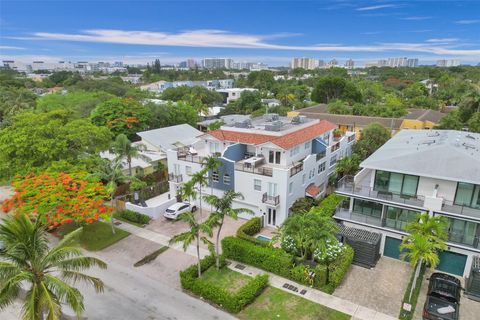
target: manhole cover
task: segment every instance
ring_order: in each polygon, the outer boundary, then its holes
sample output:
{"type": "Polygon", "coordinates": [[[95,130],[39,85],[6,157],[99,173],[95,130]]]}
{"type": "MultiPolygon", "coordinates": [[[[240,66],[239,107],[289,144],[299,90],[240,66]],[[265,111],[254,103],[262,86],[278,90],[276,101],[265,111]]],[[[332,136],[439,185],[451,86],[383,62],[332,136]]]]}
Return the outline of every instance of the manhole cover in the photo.
{"type": "Polygon", "coordinates": [[[304,289],[300,291],[301,296],[302,295],[305,295],[307,291],[307,290],[304,289]]]}

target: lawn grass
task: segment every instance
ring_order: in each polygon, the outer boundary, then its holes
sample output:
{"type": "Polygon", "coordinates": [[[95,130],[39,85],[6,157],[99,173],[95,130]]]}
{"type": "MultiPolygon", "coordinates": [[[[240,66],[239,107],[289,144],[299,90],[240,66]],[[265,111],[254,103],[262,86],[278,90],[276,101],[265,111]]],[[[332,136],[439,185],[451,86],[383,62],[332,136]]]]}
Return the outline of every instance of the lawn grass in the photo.
{"type": "Polygon", "coordinates": [[[230,292],[235,293],[249,282],[251,278],[247,276],[234,271],[226,267],[221,268],[218,270],[213,266],[206,271],[202,273],[201,279],[212,283],[225,289],[230,292]]]}
{"type": "Polygon", "coordinates": [[[352,318],[348,315],[289,293],[276,288],[268,287],[255,301],[240,312],[237,316],[240,320],[269,319],[281,319],[288,320],[293,319],[310,320],[347,320],[352,318]]]}
{"type": "MultiPolygon", "coordinates": [[[[115,228],[115,233],[112,233],[112,229],[110,223],[99,221],[93,222],[95,223],[85,225],[82,232],[78,235],[77,241],[80,246],[90,251],[98,251],[108,247],[113,244],[130,235],[130,233],[121,229],[115,228]]],[[[58,234],[63,236],[79,228],[79,226],[74,224],[67,224],[58,229],[58,234]]]]}

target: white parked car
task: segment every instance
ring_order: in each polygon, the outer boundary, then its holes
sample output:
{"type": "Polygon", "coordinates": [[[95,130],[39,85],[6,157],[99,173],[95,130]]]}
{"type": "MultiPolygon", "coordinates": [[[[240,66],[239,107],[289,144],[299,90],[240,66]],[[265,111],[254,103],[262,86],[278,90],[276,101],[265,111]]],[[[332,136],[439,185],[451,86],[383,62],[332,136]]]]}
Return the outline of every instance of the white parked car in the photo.
{"type": "Polygon", "coordinates": [[[196,206],[191,206],[190,203],[186,202],[178,202],[167,208],[164,214],[164,217],[168,219],[177,219],[180,214],[190,211],[195,212],[196,210],[196,206]]]}

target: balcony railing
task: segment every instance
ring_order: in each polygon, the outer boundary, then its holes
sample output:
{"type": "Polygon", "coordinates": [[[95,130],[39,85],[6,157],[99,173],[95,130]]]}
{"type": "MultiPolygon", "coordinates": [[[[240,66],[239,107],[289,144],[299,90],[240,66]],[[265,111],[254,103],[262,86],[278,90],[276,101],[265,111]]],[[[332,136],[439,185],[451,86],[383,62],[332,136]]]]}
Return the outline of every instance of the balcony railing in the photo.
{"type": "Polygon", "coordinates": [[[382,226],[382,222],[381,218],[371,216],[363,214],[352,212],[354,211],[351,212],[347,209],[339,207],[337,207],[335,215],[335,217],[340,218],[351,220],[377,226],[382,226]]]}
{"type": "Polygon", "coordinates": [[[322,151],[324,152],[317,153],[316,156],[316,161],[318,161],[326,156],[326,151],[322,151]]]}
{"type": "Polygon", "coordinates": [[[169,173],[169,181],[170,181],[174,182],[179,183],[183,182],[183,178],[182,174],[179,174],[169,173]]]}
{"type": "Polygon", "coordinates": [[[340,144],[338,141],[337,143],[331,146],[331,151],[332,153],[336,151],[340,148],[340,144]]]}
{"type": "Polygon", "coordinates": [[[470,207],[462,205],[457,205],[450,201],[444,200],[443,199],[442,211],[444,211],[448,213],[452,213],[456,214],[469,216],[477,218],[480,218],[480,209],[470,207]]]}
{"type": "Polygon", "coordinates": [[[256,167],[244,164],[245,163],[238,163],[236,164],[235,165],[235,170],[256,174],[272,177],[273,175],[273,169],[270,167],[260,166],[262,167],[256,167]]]}
{"type": "Polygon", "coordinates": [[[206,158],[206,157],[195,155],[190,154],[186,153],[183,153],[179,151],[178,153],[177,151],[177,159],[180,160],[190,162],[203,164],[206,158]]]}
{"type": "Polygon", "coordinates": [[[269,195],[265,192],[262,197],[262,202],[271,205],[275,205],[275,206],[279,204],[279,195],[275,196],[273,196],[269,195]]]}
{"type": "Polygon", "coordinates": [[[291,168],[290,169],[290,177],[294,176],[295,175],[303,170],[303,162],[301,162],[295,165],[291,168]]]}
{"type": "Polygon", "coordinates": [[[419,196],[412,196],[390,193],[392,192],[384,192],[376,190],[368,186],[360,184],[355,184],[353,176],[344,176],[338,181],[337,186],[337,192],[366,197],[371,198],[414,206],[422,208],[424,207],[424,199],[419,196]]]}

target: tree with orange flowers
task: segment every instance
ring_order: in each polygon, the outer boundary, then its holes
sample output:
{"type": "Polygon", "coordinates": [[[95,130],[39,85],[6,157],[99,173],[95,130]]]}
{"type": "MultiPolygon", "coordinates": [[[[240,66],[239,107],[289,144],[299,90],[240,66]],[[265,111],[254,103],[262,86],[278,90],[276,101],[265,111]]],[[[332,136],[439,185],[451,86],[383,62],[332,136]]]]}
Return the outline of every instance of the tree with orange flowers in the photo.
{"type": "Polygon", "coordinates": [[[15,214],[25,214],[33,220],[39,219],[41,223],[53,228],[65,223],[75,222],[79,224],[92,223],[100,218],[109,220],[113,208],[105,206],[105,201],[108,197],[108,193],[101,182],[93,182],[86,179],[87,175],[82,173],[71,174],[67,173],[49,173],[33,174],[23,177],[18,177],[14,179],[13,184],[15,191],[14,195],[2,203],[2,210],[6,213],[14,210],[15,214]]]}

